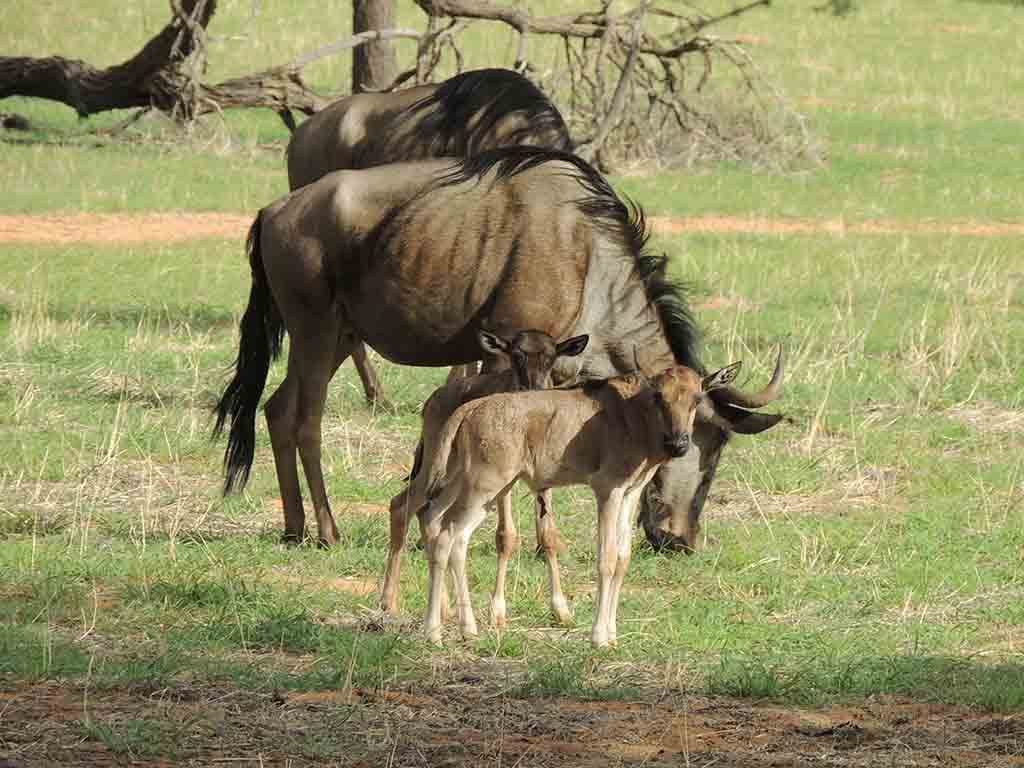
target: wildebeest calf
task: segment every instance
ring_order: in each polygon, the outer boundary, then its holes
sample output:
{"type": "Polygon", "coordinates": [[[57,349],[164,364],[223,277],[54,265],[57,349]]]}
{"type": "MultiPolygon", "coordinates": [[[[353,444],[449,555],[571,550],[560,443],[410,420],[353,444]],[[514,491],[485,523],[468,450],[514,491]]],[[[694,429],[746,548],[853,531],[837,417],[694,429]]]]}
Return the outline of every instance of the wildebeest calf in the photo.
{"type": "MultiPolygon", "coordinates": [[[[419,511],[425,502],[422,479],[429,475],[429,467],[424,471],[422,458],[434,456],[439,436],[449,417],[463,404],[489,395],[524,390],[538,390],[550,385],[551,371],[558,357],[574,357],[584,350],[590,338],[586,335],[576,336],[558,343],[546,333],[533,330],[521,331],[506,338],[481,329],[478,335],[490,372],[465,378],[451,378],[428,398],[422,409],[422,428],[409,486],[391,500],[390,509],[391,526],[389,554],[381,595],[381,608],[388,613],[396,610],[401,561],[410,513],[419,511]]],[[[517,539],[510,493],[504,492],[497,499],[499,511],[496,545],[500,565],[492,608],[493,620],[499,625],[504,622],[504,566],[514,550],[517,539]]],[[[545,536],[545,526],[551,522],[540,517],[550,509],[550,493],[538,504],[538,545],[547,555],[553,580],[551,594],[561,596],[558,580],[556,532],[545,536]]],[[[561,621],[569,621],[568,610],[563,597],[559,603],[553,598],[552,607],[561,621]]]]}
{"type": "Polygon", "coordinates": [[[589,485],[596,495],[598,520],[597,569],[597,605],[591,639],[597,647],[616,642],[616,611],[621,586],[630,560],[632,532],[641,491],[662,464],[689,451],[695,417],[708,391],[732,382],[740,367],[738,362],[704,377],[684,365],[673,365],[650,379],[640,374],[589,383],[580,388],[492,395],[459,407],[446,424],[433,455],[424,459],[428,468],[424,483],[429,502],[423,516],[429,564],[429,595],[425,630],[432,643],[441,641],[441,599],[445,572],[450,566],[456,585],[459,622],[463,635],[476,635],[465,567],[469,538],[485,517],[485,505],[523,479],[536,493],[567,485],[589,485]]]}

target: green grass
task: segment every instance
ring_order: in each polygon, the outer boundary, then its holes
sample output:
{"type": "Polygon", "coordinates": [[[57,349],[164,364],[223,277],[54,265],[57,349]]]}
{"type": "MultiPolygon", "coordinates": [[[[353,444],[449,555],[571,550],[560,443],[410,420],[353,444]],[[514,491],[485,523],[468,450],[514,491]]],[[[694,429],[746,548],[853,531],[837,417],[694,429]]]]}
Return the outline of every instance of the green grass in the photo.
{"type": "MultiPolygon", "coordinates": [[[[265,694],[446,683],[485,667],[484,681],[519,696],[629,699],[672,688],[814,705],[891,694],[1007,712],[1024,709],[1020,635],[1024,622],[1024,437],[1024,296],[1019,237],[964,237],[940,232],[952,223],[1015,221],[1024,205],[1017,155],[1022,75],[1019,8],[998,4],[877,2],[838,18],[799,7],[748,16],[723,32],[756,35],[750,52],[801,111],[827,151],[825,164],[783,175],[722,166],[615,179],[651,213],[905,223],[899,234],[687,234],[655,238],[692,289],[714,364],[743,358],[750,382],[767,377],[775,344],[784,341],[791,356],[783,408],[794,420],[758,438],[737,438],[728,448],[706,512],[705,529],[715,540],[693,557],[663,557],[637,547],[620,610],[620,646],[595,655],[586,641],[593,608],[593,500],[577,489],[556,494],[557,520],[570,547],[562,566],[577,622],[569,632],[549,630],[544,566],[533,558],[529,499],[516,496],[526,545],[509,573],[509,629],[435,652],[418,635],[427,585],[422,554],[409,553],[402,583],[405,624],[376,626],[374,582],[380,577],[387,537],[386,506],[411,460],[420,405],[445,372],[381,365],[391,405],[369,412],[351,366],[342,368],[330,389],[323,462],[343,542],[333,551],[282,548],[270,443],[261,421],[253,478],[244,495],[220,498],[222,444],[209,444],[209,412],[238,349],[235,329],[249,289],[241,242],[216,239],[139,245],[2,245],[0,256],[0,680],[10,685],[61,680],[103,689],[195,683],[230,686],[265,694]],[[940,225],[938,234],[914,231],[922,220],[940,225]]],[[[143,130],[162,142],[123,144],[89,135],[119,114],[79,122],[61,107],[11,99],[3,108],[26,113],[41,127],[24,140],[4,141],[2,212],[208,210],[250,212],[284,191],[283,129],[272,115],[239,112],[182,137],[158,123],[143,130]]],[[[117,46],[106,46],[102,15],[69,25],[63,5],[16,3],[0,33],[0,47],[11,54],[59,52],[105,65],[125,57],[164,22],[165,3],[147,1],[119,16],[117,46]]],[[[338,29],[317,29],[293,2],[248,19],[252,2],[221,3],[211,79],[250,71],[254,47],[272,64],[345,34],[348,12],[337,12],[338,29]]],[[[162,719],[97,717],[82,720],[79,735],[129,759],[175,754],[176,732],[162,719]]],[[[470,577],[482,626],[494,570],[492,527],[473,541],[470,577]]],[[[328,731],[296,736],[297,751],[317,760],[336,747],[328,731]]],[[[325,87],[345,72],[339,60],[313,72],[312,81],[325,87]]],[[[485,32],[470,48],[481,64],[485,32]]]]}
{"type": "MultiPolygon", "coordinates": [[[[999,425],[1019,416],[1024,333],[1017,292],[1008,296],[1000,278],[1013,258],[1008,240],[980,241],[970,254],[948,237],[702,237],[690,238],[679,271],[710,263],[693,295],[710,335],[712,360],[746,359],[753,380],[767,376],[773,344],[784,338],[792,354],[785,408],[796,421],[756,439],[737,438],[728,450],[707,513],[707,530],[719,540],[694,557],[662,557],[638,549],[622,603],[618,649],[590,658],[585,635],[592,617],[592,503],[584,491],[562,491],[556,501],[559,522],[572,548],[562,562],[567,589],[575,597],[576,629],[557,640],[537,631],[548,625],[544,568],[525,551],[515,561],[510,580],[510,631],[464,646],[450,638],[460,658],[501,659],[519,669],[518,695],[628,698],[643,686],[602,676],[622,664],[640,671],[681,664],[688,687],[811,703],[878,693],[899,693],[1015,710],[1024,686],[992,671],[1016,661],[1000,640],[1021,626],[1023,526],[1018,510],[1022,467],[1020,431],[999,425]],[[928,687],[954,673],[955,685],[928,687]],[[990,691],[993,675],[1010,686],[990,691]]],[[[346,365],[331,390],[325,433],[327,475],[344,545],[332,551],[281,549],[270,445],[261,427],[253,480],[244,495],[223,500],[218,494],[220,450],[208,442],[208,411],[234,353],[234,325],[244,297],[244,264],[235,242],[124,247],[15,248],[4,253],[15,277],[3,322],[5,430],[19,438],[3,442],[0,569],[6,574],[0,604],[9,678],[91,677],[97,687],[198,677],[260,690],[317,690],[422,679],[431,650],[405,627],[366,632],[375,597],[340,588],[337,579],[377,580],[388,530],[383,510],[411,457],[419,403],[444,372],[381,366],[393,406],[368,413],[354,374],[346,365]],[[126,278],[122,294],[99,267],[112,264],[126,278]]],[[[494,569],[492,537],[485,530],[474,541],[471,576],[481,612],[494,569]]],[[[403,579],[405,612],[417,618],[425,607],[425,562],[412,552],[403,579]]],[[[521,525],[529,530],[528,500],[520,494],[521,525]]]]}

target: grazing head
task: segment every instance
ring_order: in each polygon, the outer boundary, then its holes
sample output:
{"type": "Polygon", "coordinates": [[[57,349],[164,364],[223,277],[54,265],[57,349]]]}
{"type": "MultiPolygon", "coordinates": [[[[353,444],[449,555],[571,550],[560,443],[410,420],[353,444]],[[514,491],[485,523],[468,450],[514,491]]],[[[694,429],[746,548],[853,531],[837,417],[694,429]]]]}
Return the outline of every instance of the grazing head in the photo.
{"type": "Polygon", "coordinates": [[[589,338],[587,334],[576,336],[557,343],[548,333],[532,330],[521,331],[509,337],[505,337],[480,329],[479,340],[483,352],[497,359],[497,369],[509,369],[513,371],[516,389],[525,390],[542,389],[550,385],[551,371],[559,357],[570,357],[578,355],[586,348],[589,338]]]}
{"type": "Polygon", "coordinates": [[[701,515],[722,449],[733,434],[753,435],[771,428],[783,419],[783,415],[759,412],[755,410],[771,403],[781,394],[785,357],[780,349],[774,372],[768,385],[760,391],[753,393],[740,390],[731,383],[738,371],[738,363],[727,367],[707,377],[708,381],[702,385],[703,395],[697,398],[689,449],[684,458],[670,462],[661,468],[642,496],[639,520],[651,545],[657,550],[691,552],[696,549],[701,515]]]}
{"type": "Polygon", "coordinates": [[[706,407],[711,392],[727,385],[734,380],[742,363],[736,362],[711,374],[702,376],[687,366],[678,365],[668,368],[647,381],[650,391],[651,402],[658,415],[662,431],[661,438],[663,448],[670,458],[679,458],[686,455],[690,448],[694,427],[700,411],[706,407]]]}

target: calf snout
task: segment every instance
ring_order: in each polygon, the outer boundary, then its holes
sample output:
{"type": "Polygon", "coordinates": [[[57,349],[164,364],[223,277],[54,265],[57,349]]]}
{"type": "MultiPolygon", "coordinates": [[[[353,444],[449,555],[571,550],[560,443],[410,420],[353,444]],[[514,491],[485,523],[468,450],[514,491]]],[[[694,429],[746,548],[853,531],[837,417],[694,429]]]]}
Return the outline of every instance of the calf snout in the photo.
{"type": "Polygon", "coordinates": [[[673,458],[678,458],[684,456],[688,451],[690,447],[690,435],[685,434],[670,436],[666,437],[664,447],[669,456],[673,458]]]}

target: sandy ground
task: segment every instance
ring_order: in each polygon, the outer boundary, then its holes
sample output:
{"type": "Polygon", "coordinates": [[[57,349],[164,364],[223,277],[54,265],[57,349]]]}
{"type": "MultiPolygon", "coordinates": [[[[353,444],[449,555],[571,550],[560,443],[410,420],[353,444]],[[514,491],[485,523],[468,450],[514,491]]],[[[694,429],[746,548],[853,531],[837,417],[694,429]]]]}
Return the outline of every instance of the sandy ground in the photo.
{"type": "MultiPolygon", "coordinates": [[[[173,241],[202,238],[244,238],[253,218],[250,214],[175,212],[171,213],[108,214],[77,213],[34,215],[0,215],[0,242],[44,243],[173,241]]],[[[698,232],[773,234],[805,234],[822,233],[840,236],[844,234],[944,234],[983,237],[1024,236],[1024,223],[966,221],[957,223],[877,221],[846,223],[840,220],[771,220],[763,218],[745,218],[706,216],[681,218],[651,217],[649,221],[654,231],[663,234],[698,232]]]]}

